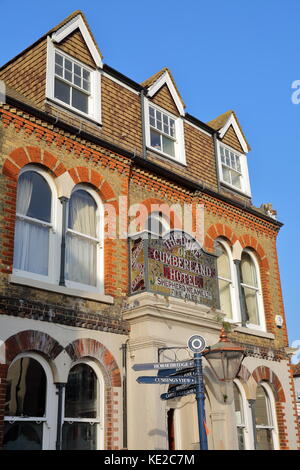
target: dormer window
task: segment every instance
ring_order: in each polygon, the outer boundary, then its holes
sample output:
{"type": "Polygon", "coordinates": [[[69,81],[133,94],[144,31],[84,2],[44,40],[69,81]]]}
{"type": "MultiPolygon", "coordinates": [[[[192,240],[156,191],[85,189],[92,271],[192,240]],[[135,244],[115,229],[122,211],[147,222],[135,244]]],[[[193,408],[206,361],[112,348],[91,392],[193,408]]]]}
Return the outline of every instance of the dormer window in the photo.
{"type": "Polygon", "coordinates": [[[186,164],[185,157],[183,123],[181,117],[176,116],[155,105],[155,106],[146,100],[145,109],[145,121],[146,143],[148,149],[153,151],[162,156],[166,157],[183,164],[186,164]]]}
{"type": "Polygon", "coordinates": [[[73,57],[63,52],[48,38],[47,67],[46,95],[47,99],[59,106],[90,120],[94,121],[101,125],[101,76],[99,68],[92,68],[73,57]]]}
{"type": "Polygon", "coordinates": [[[221,183],[230,188],[238,191],[250,197],[251,194],[246,155],[238,152],[230,147],[226,145],[219,143],[219,153],[218,157],[219,163],[219,175],[221,183]]]}
{"type": "Polygon", "coordinates": [[[168,115],[149,105],[150,138],[150,142],[151,146],[157,150],[161,151],[172,157],[175,157],[175,144],[176,140],[175,127],[175,120],[168,115]]]}
{"type": "Polygon", "coordinates": [[[55,51],[55,74],[54,97],[68,105],[75,108],[80,111],[87,114],[89,113],[89,103],[91,87],[91,72],[87,68],[80,65],[74,61],[55,51]]]}

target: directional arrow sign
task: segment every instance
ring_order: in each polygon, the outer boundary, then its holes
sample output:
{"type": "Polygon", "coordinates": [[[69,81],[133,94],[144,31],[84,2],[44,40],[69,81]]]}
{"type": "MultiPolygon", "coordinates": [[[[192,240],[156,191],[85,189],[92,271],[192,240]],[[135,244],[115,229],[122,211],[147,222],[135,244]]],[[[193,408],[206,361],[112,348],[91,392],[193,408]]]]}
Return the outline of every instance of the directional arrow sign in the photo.
{"type": "Polygon", "coordinates": [[[162,400],[166,400],[184,396],[191,394],[195,394],[196,393],[196,389],[197,388],[193,387],[185,390],[179,391],[170,392],[159,395],[162,400]]]}
{"type": "Polygon", "coordinates": [[[136,364],[132,366],[132,369],[136,371],[145,370],[151,370],[155,369],[159,370],[164,369],[178,369],[192,367],[194,366],[194,361],[192,360],[188,360],[186,361],[174,362],[152,363],[136,364]]]}
{"type": "Polygon", "coordinates": [[[183,384],[189,385],[187,384],[194,384],[197,382],[196,381],[195,377],[189,376],[183,377],[185,376],[178,376],[160,377],[146,376],[142,376],[137,378],[137,382],[139,383],[150,384],[172,384],[176,385],[183,384]]]}

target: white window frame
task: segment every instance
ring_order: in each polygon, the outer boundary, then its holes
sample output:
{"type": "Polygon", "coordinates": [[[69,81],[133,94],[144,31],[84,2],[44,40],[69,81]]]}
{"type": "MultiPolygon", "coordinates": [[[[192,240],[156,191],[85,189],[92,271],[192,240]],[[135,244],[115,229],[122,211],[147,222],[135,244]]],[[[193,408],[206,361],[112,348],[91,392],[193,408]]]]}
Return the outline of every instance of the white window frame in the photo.
{"type": "Polygon", "coordinates": [[[146,145],[148,149],[174,162],[176,162],[186,166],[186,162],[184,140],[184,130],[183,121],[182,117],[174,115],[168,111],[153,103],[149,100],[145,98],[144,103],[145,131],[146,145]],[[154,128],[153,129],[160,134],[164,135],[174,141],[174,145],[175,155],[174,157],[166,153],[151,146],[151,132],[152,126],[150,126],[150,122],[149,107],[153,108],[165,115],[174,120],[175,124],[175,139],[172,139],[169,135],[154,128]]]}
{"type": "Polygon", "coordinates": [[[273,444],[274,450],[279,450],[280,448],[278,432],[277,418],[276,411],[274,394],[270,386],[267,382],[261,382],[257,385],[263,386],[262,387],[266,393],[267,401],[267,410],[268,416],[270,423],[268,426],[256,425],[256,429],[270,429],[272,434],[273,444]]]}
{"type": "MultiPolygon", "coordinates": [[[[69,110],[81,116],[96,122],[97,124],[101,124],[101,74],[98,69],[94,69],[87,65],[79,61],[75,58],[69,55],[60,49],[55,47],[51,39],[48,36],[47,45],[47,59],[46,82],[46,97],[60,106],[69,110]],[[84,68],[90,72],[90,84],[89,101],[88,105],[89,109],[88,113],[85,113],[55,97],[54,91],[55,87],[55,52],[57,52],[61,55],[79,66],[84,68]]],[[[77,88],[69,82],[61,79],[71,87],[77,88]]]]}
{"type": "MultiPolygon", "coordinates": [[[[79,283],[71,280],[65,279],[65,283],[66,287],[81,291],[104,294],[104,210],[103,203],[96,191],[84,184],[77,184],[73,189],[71,195],[78,190],[83,190],[90,194],[97,206],[96,215],[96,231],[99,236],[96,238],[81,234],[77,236],[93,240],[97,243],[96,250],[96,286],[92,286],[87,284],[79,283]]],[[[66,228],[66,237],[68,233],[78,234],[73,230],[68,228],[68,217],[67,215],[66,228]]],[[[70,200],[69,199],[68,206],[69,207],[70,200]]],[[[66,258],[65,260],[65,267],[66,265],[66,258]]]]}
{"type": "Polygon", "coordinates": [[[218,279],[224,280],[230,283],[230,296],[231,300],[232,318],[225,316],[225,320],[232,323],[239,322],[240,320],[240,315],[237,302],[238,300],[237,278],[235,266],[234,264],[232,251],[227,241],[221,238],[217,238],[215,241],[221,244],[225,250],[228,257],[231,276],[231,279],[227,279],[222,277],[218,275],[218,279]]]}
{"type": "MultiPolygon", "coordinates": [[[[237,386],[238,391],[240,395],[240,399],[244,421],[243,425],[236,425],[237,428],[242,428],[244,437],[245,446],[245,450],[250,450],[254,448],[253,438],[252,425],[251,409],[248,403],[245,391],[243,387],[238,379],[234,379],[233,383],[237,386]]],[[[234,400],[233,405],[234,407],[234,400]]]]}
{"type": "MultiPolygon", "coordinates": [[[[34,279],[38,281],[54,284],[58,284],[60,271],[60,254],[61,232],[62,210],[58,197],[56,186],[52,178],[46,170],[38,166],[29,164],[23,167],[20,172],[19,176],[29,171],[37,173],[41,175],[45,179],[49,186],[51,193],[51,223],[39,221],[36,222],[40,225],[49,226],[49,242],[48,265],[48,276],[43,275],[27,271],[20,270],[13,267],[13,275],[18,277],[34,279]]],[[[16,213],[16,219],[32,221],[34,223],[35,219],[16,213]]]]}
{"type": "MultiPolygon", "coordinates": [[[[251,329],[256,330],[266,331],[266,326],[264,308],[262,291],[261,280],[260,269],[258,261],[256,257],[252,251],[246,248],[242,251],[241,257],[243,253],[247,253],[250,257],[254,265],[256,271],[257,285],[257,289],[253,286],[248,285],[241,282],[241,287],[244,287],[252,289],[256,291],[256,297],[257,303],[258,315],[259,325],[247,322],[247,327],[251,329]]],[[[242,276],[242,271],[241,274],[242,276]]]]}
{"type": "Polygon", "coordinates": [[[218,155],[218,160],[219,178],[222,185],[226,186],[231,189],[238,192],[243,194],[251,198],[251,192],[249,174],[246,154],[241,153],[231,147],[227,145],[222,142],[218,141],[217,151],[218,155]],[[223,165],[221,159],[221,147],[228,150],[238,156],[240,161],[241,171],[241,175],[240,179],[241,183],[241,189],[229,183],[224,179],[223,174],[223,165]]]}
{"type": "Polygon", "coordinates": [[[97,363],[91,359],[85,358],[86,359],[81,359],[73,363],[70,368],[69,373],[73,367],[79,364],[84,364],[91,367],[96,375],[97,381],[97,389],[98,401],[97,406],[98,414],[97,418],[74,418],[65,416],[65,387],[63,394],[63,402],[64,404],[62,408],[62,426],[64,422],[85,422],[92,423],[97,426],[97,450],[104,450],[104,430],[105,416],[104,412],[105,408],[105,385],[103,375],[100,368],[97,363]]]}
{"type": "Polygon", "coordinates": [[[28,421],[33,422],[43,422],[43,429],[42,450],[50,450],[55,449],[56,431],[57,425],[56,421],[58,401],[51,368],[47,361],[43,357],[36,353],[32,352],[18,354],[11,363],[11,365],[23,358],[30,358],[36,360],[43,367],[46,377],[46,392],[45,415],[44,417],[27,417],[25,418],[13,416],[5,416],[3,421],[14,422],[24,422],[28,421]]]}

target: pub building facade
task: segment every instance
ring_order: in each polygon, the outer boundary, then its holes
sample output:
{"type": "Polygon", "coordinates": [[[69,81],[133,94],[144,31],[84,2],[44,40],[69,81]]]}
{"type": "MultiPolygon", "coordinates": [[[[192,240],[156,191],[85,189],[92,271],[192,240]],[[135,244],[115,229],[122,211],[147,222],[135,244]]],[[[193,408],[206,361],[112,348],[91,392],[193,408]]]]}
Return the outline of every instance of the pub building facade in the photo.
{"type": "Polygon", "coordinates": [[[188,337],[199,334],[204,337],[208,346],[216,344],[223,326],[229,339],[244,348],[245,356],[235,381],[220,382],[204,358],[206,429],[209,449],[300,449],[295,397],[276,248],[276,239],[281,226],[271,205],[253,206],[247,165],[248,143],[235,113],[229,111],[206,123],[186,112],[183,100],[170,71],[166,68],[139,84],[106,64],[83,13],[78,10],[0,68],[2,100],[0,111],[1,252],[0,281],[0,440],[3,449],[150,449],[199,450],[195,394],[163,400],[159,396],[168,391],[168,385],[149,385],[136,382],[140,373],[132,369],[135,364],[185,360],[192,356],[187,346],[188,337]]]}

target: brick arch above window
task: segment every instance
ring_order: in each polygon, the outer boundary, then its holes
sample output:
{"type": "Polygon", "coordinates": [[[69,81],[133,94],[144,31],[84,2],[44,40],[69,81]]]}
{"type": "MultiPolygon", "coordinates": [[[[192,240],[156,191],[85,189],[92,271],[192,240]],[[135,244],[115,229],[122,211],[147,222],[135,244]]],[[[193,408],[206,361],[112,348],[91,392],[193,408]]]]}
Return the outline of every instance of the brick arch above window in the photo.
{"type": "Polygon", "coordinates": [[[40,164],[52,171],[56,177],[57,177],[64,173],[66,170],[65,166],[51,153],[38,147],[34,146],[28,146],[15,149],[9,154],[5,161],[3,166],[2,173],[15,181],[17,181],[20,170],[26,165],[31,163],[40,164]]]}
{"type": "Polygon", "coordinates": [[[94,170],[86,167],[76,167],[68,170],[68,172],[72,178],[75,184],[84,183],[89,184],[95,188],[99,194],[103,202],[112,204],[115,208],[117,215],[118,213],[118,207],[117,198],[115,193],[111,186],[105,179],[101,174],[94,170]]]}
{"type": "Polygon", "coordinates": [[[269,367],[263,366],[259,366],[252,372],[252,376],[256,382],[258,384],[262,382],[266,382],[270,384],[272,387],[274,394],[276,402],[286,402],[285,394],[281,383],[278,377],[269,367]]]}
{"type": "MultiPolygon", "coordinates": [[[[182,229],[182,222],[178,216],[175,212],[167,209],[173,207],[164,201],[157,198],[148,198],[140,203],[146,208],[147,212],[147,217],[153,212],[161,212],[163,216],[165,216],[169,224],[171,229],[182,229]]],[[[141,222],[145,224],[147,219],[141,222]]]]}
{"type": "Polygon", "coordinates": [[[214,251],[214,244],[215,240],[219,237],[223,237],[227,239],[231,246],[238,240],[237,236],[234,233],[232,229],[228,226],[224,224],[218,223],[211,225],[208,229],[206,233],[204,244],[206,250],[211,252],[214,251]]]}
{"type": "Polygon", "coordinates": [[[95,359],[101,363],[109,379],[111,385],[115,387],[121,387],[121,376],[120,371],[115,359],[109,350],[101,343],[93,339],[87,338],[81,338],[83,339],[78,339],[69,344],[65,349],[72,361],[76,361],[82,358],[89,357],[95,359]]]}
{"type": "Polygon", "coordinates": [[[246,234],[240,237],[239,240],[241,244],[242,248],[251,248],[257,255],[257,256],[260,266],[266,270],[269,269],[269,264],[265,251],[260,243],[259,243],[255,237],[246,234]]]}
{"type": "Polygon", "coordinates": [[[18,354],[29,351],[34,351],[43,354],[46,358],[50,360],[54,360],[61,352],[63,348],[56,340],[49,335],[43,332],[36,330],[26,330],[18,333],[8,338],[4,343],[5,351],[6,364],[10,365],[11,363],[18,354]]]}

